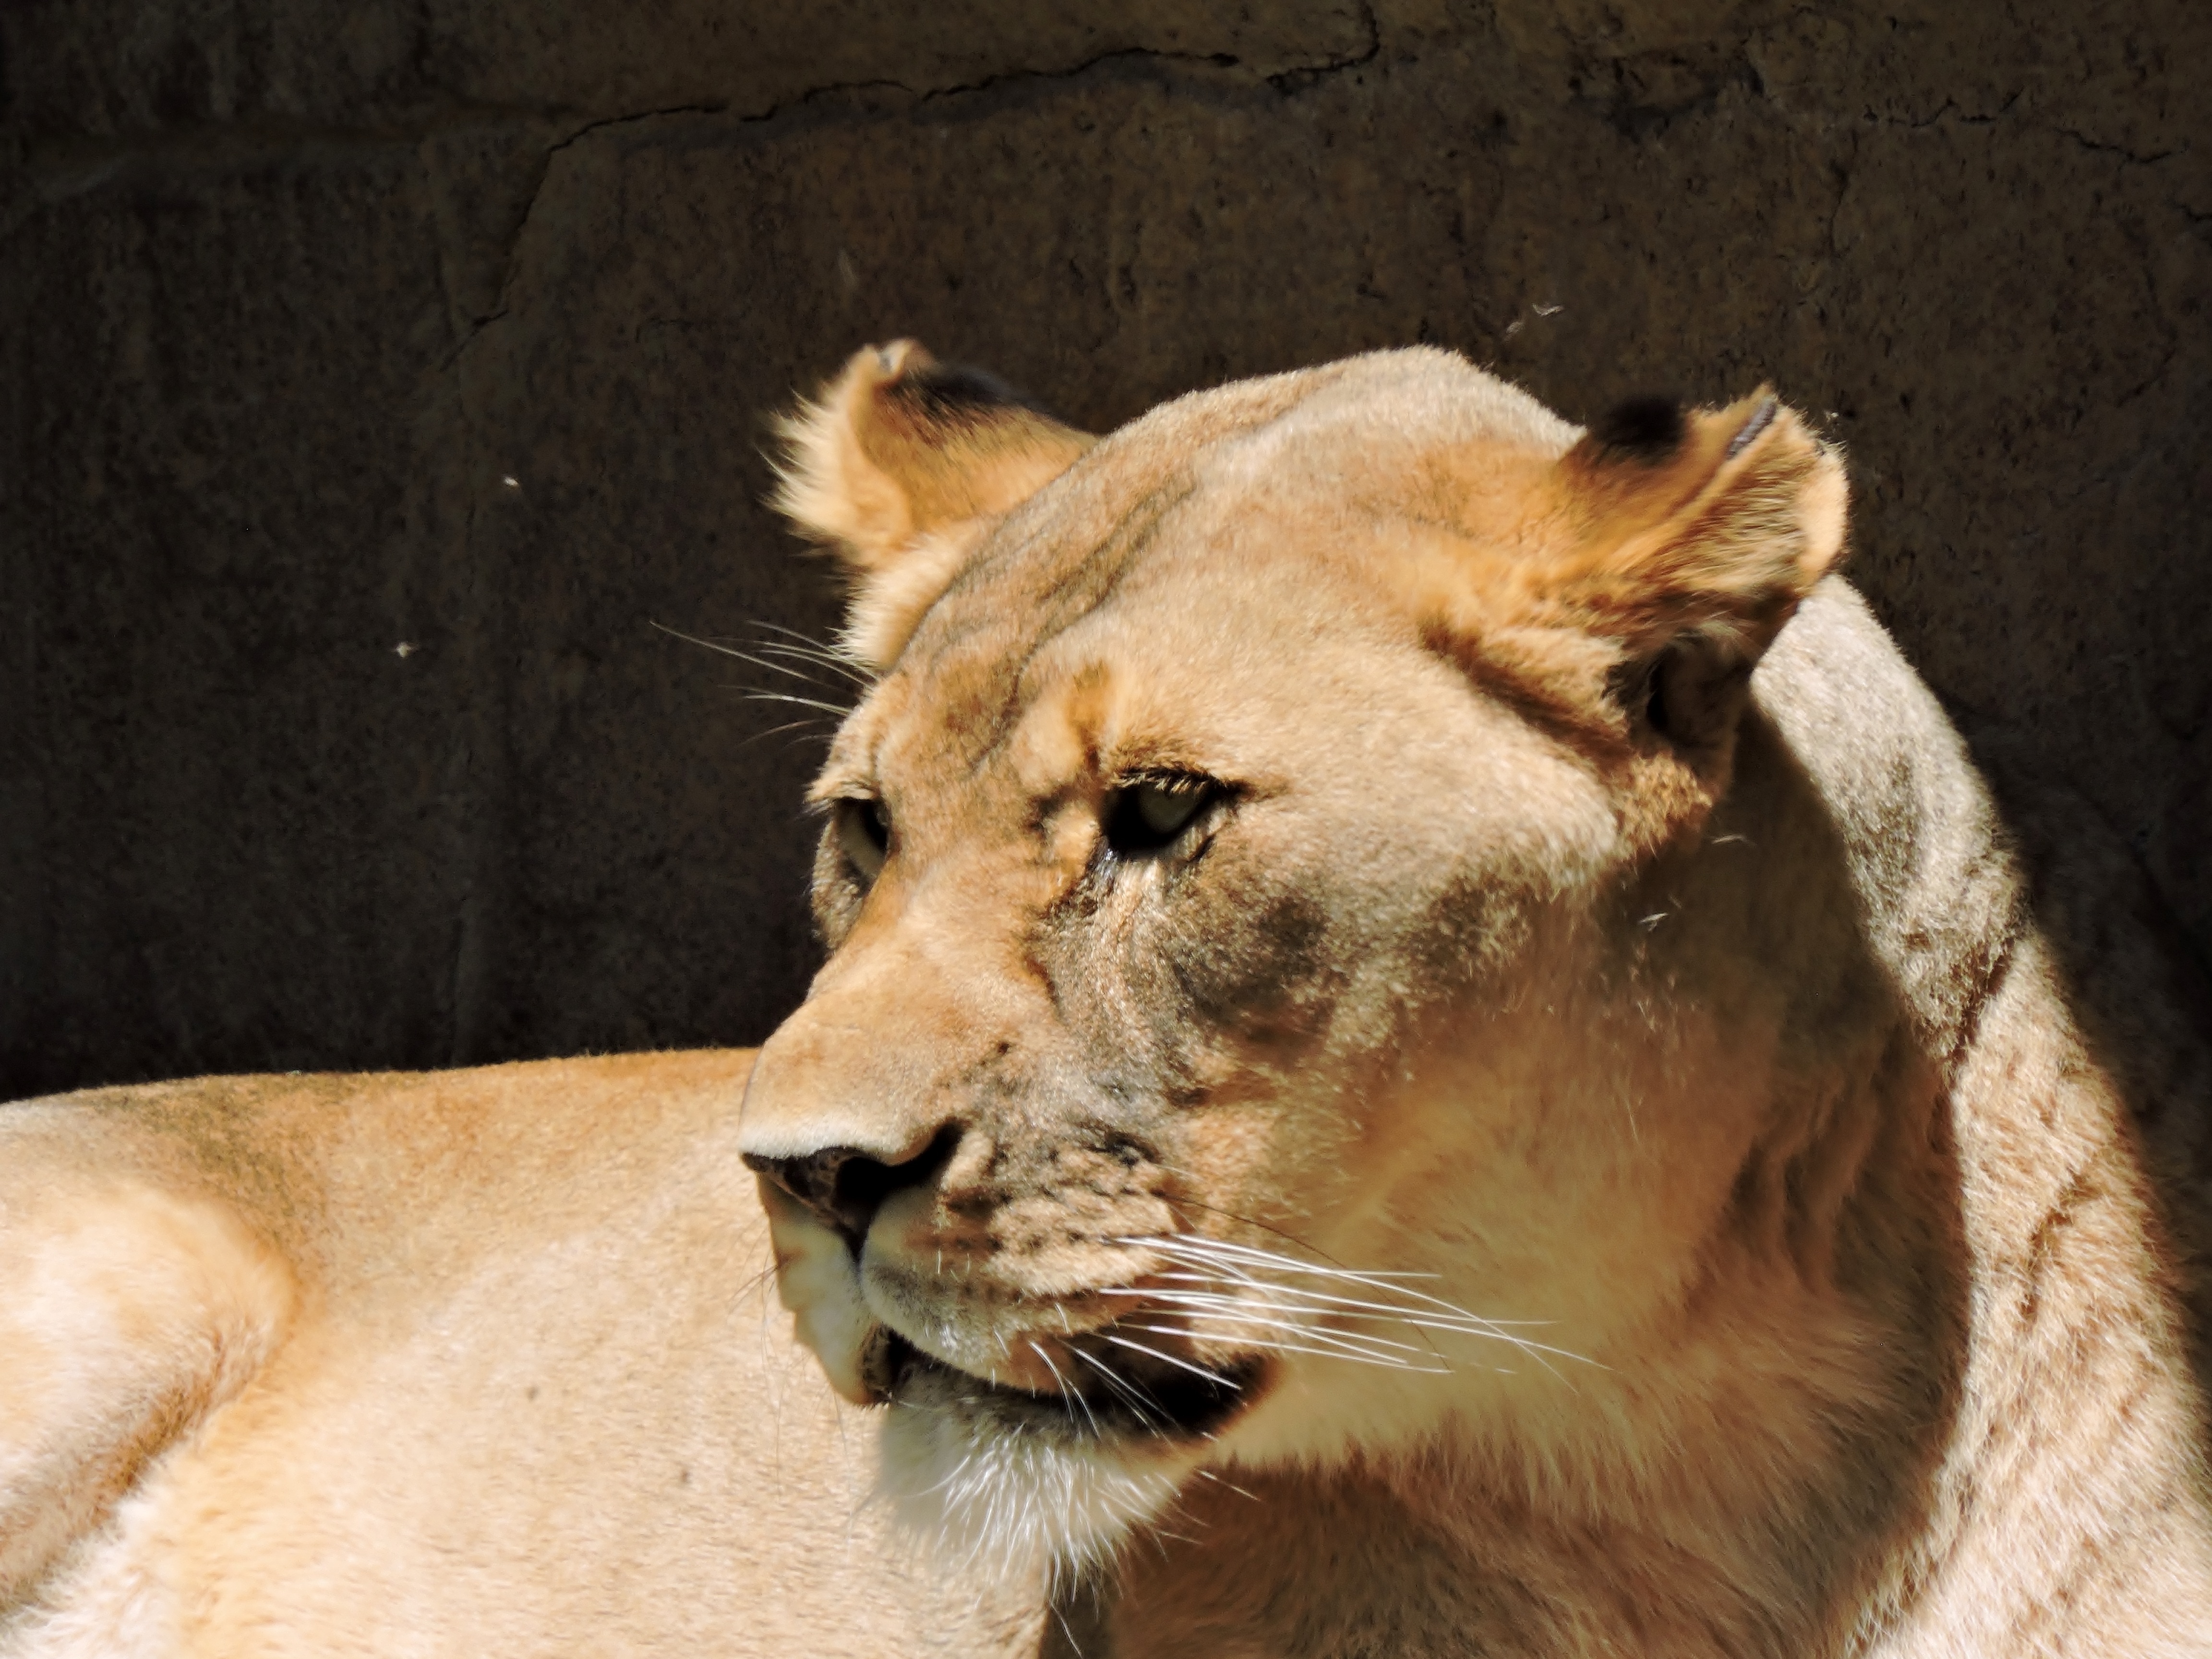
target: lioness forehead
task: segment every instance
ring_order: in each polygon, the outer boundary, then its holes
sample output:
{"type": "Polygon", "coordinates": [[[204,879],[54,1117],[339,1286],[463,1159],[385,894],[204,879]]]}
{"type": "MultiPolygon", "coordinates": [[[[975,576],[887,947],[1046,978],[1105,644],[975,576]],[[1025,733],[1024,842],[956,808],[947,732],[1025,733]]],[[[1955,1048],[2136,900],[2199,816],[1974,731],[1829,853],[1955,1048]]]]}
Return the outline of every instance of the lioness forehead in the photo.
{"type": "Polygon", "coordinates": [[[1231,617],[1241,650],[1279,629],[1310,647],[1316,629],[1347,631],[1393,609],[1389,591],[1363,559],[1381,526],[1428,525],[1455,537],[1508,534],[1537,480],[1578,433],[1526,394],[1445,352],[1415,347],[1190,394],[1160,406],[1107,437],[1066,473],[1009,515],[928,609],[870,708],[845,735],[832,769],[860,768],[904,712],[929,710],[935,759],[950,741],[971,768],[1000,746],[1041,694],[1060,687],[1068,672],[1124,658],[1227,647],[1231,617]]]}
{"type": "Polygon", "coordinates": [[[1296,509],[1309,533],[1272,536],[1261,548],[1239,544],[1237,551],[1282,559],[1326,550],[1331,508],[1392,517],[1428,514],[1470,529],[1462,476],[1485,459],[1550,463],[1579,433],[1526,394],[1444,351],[1416,347],[1195,392],[1163,404],[1111,434],[1061,477],[1012,514],[954,581],[917,631],[910,657],[936,658],[971,632],[978,612],[1019,598],[1022,620],[1046,638],[1115,593],[1142,564],[1176,559],[1179,580],[1204,570],[1204,555],[1237,543],[1239,522],[1296,509]],[[1442,506],[1438,463],[1449,458],[1451,506],[1442,506]]]}

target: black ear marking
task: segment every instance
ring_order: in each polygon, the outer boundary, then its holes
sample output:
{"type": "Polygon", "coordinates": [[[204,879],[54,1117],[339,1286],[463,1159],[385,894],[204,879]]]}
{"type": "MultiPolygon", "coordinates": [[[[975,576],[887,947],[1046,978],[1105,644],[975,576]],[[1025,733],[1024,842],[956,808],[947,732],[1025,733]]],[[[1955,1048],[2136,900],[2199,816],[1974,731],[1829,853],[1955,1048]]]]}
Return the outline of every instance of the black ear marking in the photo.
{"type": "Polygon", "coordinates": [[[1725,453],[1726,459],[1733,459],[1748,447],[1772,422],[1779,409],[1778,401],[1771,395],[1763,398],[1742,427],[1730,440],[1725,453]]]}
{"type": "Polygon", "coordinates": [[[1626,400],[1600,417],[1589,428],[1589,440],[1606,459],[1632,460],[1653,466],[1670,458],[1680,446],[1687,427],[1678,399],[1662,395],[1645,395],[1626,400]]]}
{"type": "Polygon", "coordinates": [[[1018,410],[1042,414],[1033,402],[988,372],[964,365],[932,361],[908,369],[886,390],[929,423],[975,423],[1003,410],[1018,410]]]}

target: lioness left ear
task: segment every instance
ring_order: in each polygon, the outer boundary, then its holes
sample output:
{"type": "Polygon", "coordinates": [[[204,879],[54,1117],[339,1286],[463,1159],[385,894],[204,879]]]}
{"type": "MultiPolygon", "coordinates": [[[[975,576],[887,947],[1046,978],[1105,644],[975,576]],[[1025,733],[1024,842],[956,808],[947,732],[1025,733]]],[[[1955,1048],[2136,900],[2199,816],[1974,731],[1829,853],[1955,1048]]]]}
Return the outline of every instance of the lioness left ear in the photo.
{"type": "Polygon", "coordinates": [[[919,620],[997,520],[1058,476],[1097,441],[1048,416],[981,371],[941,363],[913,341],[856,352],[839,375],[777,425],[784,447],[775,504],[802,533],[835,550],[854,577],[854,594],[844,643],[854,656],[879,668],[896,657],[919,620]]]}
{"type": "Polygon", "coordinates": [[[1724,410],[1685,413],[1656,399],[1626,405],[1594,426],[1559,462],[1572,544],[1552,569],[1548,597],[1588,632],[1618,641],[1624,663],[1615,685],[1630,714],[1697,761],[1723,757],[1747,690],[1749,672],[1804,597],[1836,562],[1844,546],[1848,488],[1839,454],[1812,434],[1803,420],[1765,390],[1724,410]]]}

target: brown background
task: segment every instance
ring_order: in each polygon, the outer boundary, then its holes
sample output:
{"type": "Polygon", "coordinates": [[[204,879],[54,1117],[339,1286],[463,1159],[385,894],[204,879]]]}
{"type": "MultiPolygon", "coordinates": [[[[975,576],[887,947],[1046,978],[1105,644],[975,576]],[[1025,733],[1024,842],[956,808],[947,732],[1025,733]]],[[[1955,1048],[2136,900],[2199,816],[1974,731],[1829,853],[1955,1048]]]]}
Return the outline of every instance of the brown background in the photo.
{"type": "Polygon", "coordinates": [[[835,590],[763,512],[763,416],[861,343],[906,332],[1001,373],[1095,428],[1194,385],[1418,339],[1464,349],[1577,418],[1653,387],[1717,400],[1769,378],[1850,447],[1857,495],[1856,577],[1955,710],[2008,728],[2130,839],[2201,954],[2210,945],[2211,612],[2211,9],[2195,0],[1723,3],[1717,0],[1233,4],[485,0],[8,0],[0,24],[0,1093],[219,1068],[404,1066],[763,1036],[810,971],[800,790],[817,749],[732,687],[775,678],[653,629],[742,638],[764,622],[827,632],[835,590]]]}

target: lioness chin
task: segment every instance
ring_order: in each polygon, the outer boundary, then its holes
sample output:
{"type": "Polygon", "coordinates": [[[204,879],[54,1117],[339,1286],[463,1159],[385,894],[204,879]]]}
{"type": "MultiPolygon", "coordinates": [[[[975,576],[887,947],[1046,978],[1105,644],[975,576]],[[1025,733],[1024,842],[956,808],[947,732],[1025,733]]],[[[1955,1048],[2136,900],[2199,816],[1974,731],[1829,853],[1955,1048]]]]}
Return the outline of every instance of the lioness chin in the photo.
{"type": "Polygon", "coordinates": [[[0,1120],[0,1654],[551,1652],[1682,1655],[2197,1654],[2212,1645],[2212,1532],[2201,1411],[2158,1206],[2200,1237],[2184,1170],[2158,1193],[2114,1071],[2138,1091],[2164,1168],[2203,1123],[2202,1048],[2131,934],[2060,963],[1988,793],[1940,710],[1832,568],[1845,539],[1841,459],[1769,396],[1705,412],[1640,403],[1583,432],[1444,353],[1389,353],[1186,397],[1098,441],[905,343],[864,353],[789,422],[783,507],[853,573],[845,656],[867,683],[817,783],[821,976],[759,1055],[654,1056],[415,1078],[219,1080],[33,1103],[0,1120]],[[2110,1065],[2075,998],[2124,1005],[2142,1052],[2110,1065]]]}

